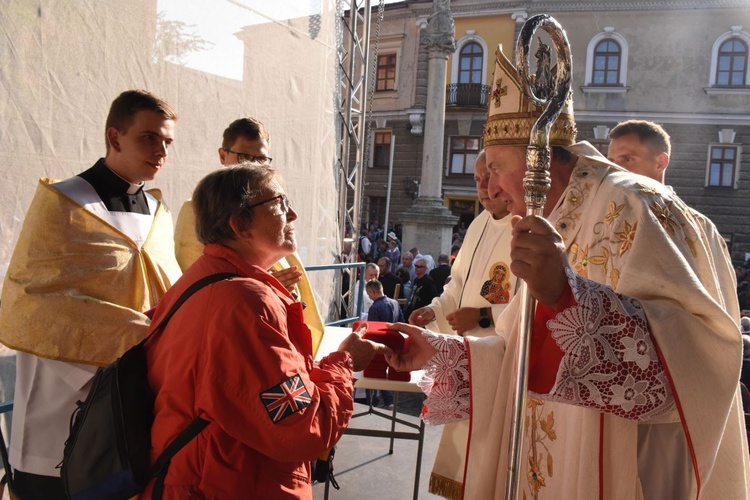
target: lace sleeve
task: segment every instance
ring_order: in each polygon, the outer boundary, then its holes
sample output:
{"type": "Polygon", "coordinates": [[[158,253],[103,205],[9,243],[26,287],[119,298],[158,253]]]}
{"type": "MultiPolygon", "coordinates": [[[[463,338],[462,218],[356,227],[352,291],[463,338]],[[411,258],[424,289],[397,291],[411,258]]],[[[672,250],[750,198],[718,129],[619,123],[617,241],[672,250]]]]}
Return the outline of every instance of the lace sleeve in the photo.
{"type": "Polygon", "coordinates": [[[430,344],[437,349],[438,353],[429,361],[425,368],[425,373],[419,386],[427,396],[422,413],[422,418],[425,423],[432,425],[440,425],[470,418],[470,396],[469,363],[467,347],[463,338],[458,336],[437,334],[427,331],[425,336],[430,344]]]}
{"type": "Polygon", "coordinates": [[[665,413],[675,406],[664,368],[658,357],[643,309],[638,300],[615,293],[611,288],[584,278],[568,268],[568,280],[577,304],[564,310],[546,324],[549,331],[564,354],[549,399],[585,407],[595,408],[630,420],[647,420],[665,413]]]}

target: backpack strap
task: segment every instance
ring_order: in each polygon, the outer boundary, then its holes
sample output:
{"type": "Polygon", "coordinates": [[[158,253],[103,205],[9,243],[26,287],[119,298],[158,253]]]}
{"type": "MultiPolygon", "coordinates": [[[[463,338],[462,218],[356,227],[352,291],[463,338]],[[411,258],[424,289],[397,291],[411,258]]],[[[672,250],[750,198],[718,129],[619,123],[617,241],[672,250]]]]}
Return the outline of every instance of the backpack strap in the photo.
{"type": "Polygon", "coordinates": [[[208,421],[200,417],[196,417],[167,447],[158,457],[152,468],[152,475],[157,478],[156,482],[152,491],[152,500],[161,500],[163,493],[164,482],[172,459],[177,452],[179,451],[195,437],[208,425],[208,421]]]}
{"type": "MultiPolygon", "coordinates": [[[[173,456],[195,437],[208,425],[208,421],[200,417],[196,416],[194,420],[179,434],[174,438],[163,452],[158,457],[151,470],[152,476],[157,478],[152,494],[152,499],[158,500],[162,499],[164,481],[173,456]]],[[[144,345],[156,334],[160,333],[171,318],[189,297],[201,289],[213,283],[239,276],[235,273],[216,273],[200,279],[185,290],[165,316],[149,335],[141,341],[139,345],[144,345]]]]}
{"type": "Polygon", "coordinates": [[[213,283],[239,276],[235,273],[217,273],[215,274],[209,275],[199,280],[188,287],[173,305],[169,311],[160,322],[157,327],[153,329],[150,334],[139,343],[144,346],[153,336],[162,331],[165,325],[188,298],[201,289],[213,283]]]}

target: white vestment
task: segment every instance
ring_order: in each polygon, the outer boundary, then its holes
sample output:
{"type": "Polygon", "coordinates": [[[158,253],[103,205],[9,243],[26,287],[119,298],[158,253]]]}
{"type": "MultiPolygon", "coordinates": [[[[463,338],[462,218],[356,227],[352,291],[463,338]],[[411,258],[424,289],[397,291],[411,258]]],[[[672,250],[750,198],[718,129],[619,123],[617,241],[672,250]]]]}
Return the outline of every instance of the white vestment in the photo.
{"type": "MultiPolygon", "coordinates": [[[[435,320],[426,328],[446,333],[454,333],[445,316],[462,307],[490,309],[493,325],[487,328],[475,327],[463,335],[481,337],[495,334],[494,323],[514,294],[517,279],[510,272],[510,245],[512,229],[510,223],[510,215],[496,221],[485,209],[472,222],[466,232],[462,246],[451,268],[451,278],[440,297],[435,298],[429,306],[435,314],[435,320]],[[501,265],[506,271],[503,281],[496,284],[503,290],[503,294],[492,293],[493,271],[501,265]]],[[[445,425],[431,475],[429,488],[430,492],[449,498],[459,498],[462,487],[469,426],[466,420],[445,425]]]]}
{"type": "MultiPolygon", "coordinates": [[[[546,316],[546,331],[535,330],[534,341],[544,335],[562,354],[551,389],[545,394],[530,393],[526,413],[520,489],[528,499],[597,499],[680,498],[745,499],[749,495],[750,464],[738,385],[742,345],[737,329],[737,298],[732,287],[733,269],[710,221],[701,219],[665,186],[610,164],[585,142],[568,148],[580,156],[567,187],[549,218],[563,238],[569,259],[568,279],[574,304],[546,316]],[[638,473],[645,466],[678,483],[666,486],[638,473]],[[670,446],[657,446],[659,440],[671,435],[670,446]],[[665,425],[650,437],[641,432],[665,425]]],[[[465,492],[466,499],[502,498],[505,493],[519,306],[517,298],[499,318],[496,337],[458,339],[439,335],[430,340],[440,349],[428,367],[425,421],[443,424],[468,416],[472,423],[465,492]]]]}
{"type": "MultiPolygon", "coordinates": [[[[493,277],[493,269],[498,266],[504,266],[507,271],[506,282],[509,299],[512,298],[517,280],[510,272],[510,242],[512,229],[510,225],[510,215],[495,221],[486,209],[478,215],[467,229],[463,244],[451,268],[451,279],[445,286],[442,294],[433,300],[429,307],[435,312],[435,321],[427,327],[445,333],[451,333],[452,329],[444,316],[462,307],[480,308],[485,307],[490,308],[493,320],[497,318],[510,301],[494,298],[487,290],[493,277]]],[[[492,328],[485,329],[477,327],[465,333],[465,335],[483,337],[494,332],[492,328]]]]}

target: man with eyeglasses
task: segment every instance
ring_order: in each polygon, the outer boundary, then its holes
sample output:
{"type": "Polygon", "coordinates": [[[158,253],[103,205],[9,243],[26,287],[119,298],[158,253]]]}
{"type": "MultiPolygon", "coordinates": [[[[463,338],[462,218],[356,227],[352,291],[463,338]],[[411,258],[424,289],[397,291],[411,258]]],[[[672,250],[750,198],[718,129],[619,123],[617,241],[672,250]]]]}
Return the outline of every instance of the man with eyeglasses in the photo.
{"type": "MultiPolygon", "coordinates": [[[[263,163],[271,163],[271,159],[268,155],[270,137],[264,125],[257,119],[250,117],[244,117],[234,121],[224,130],[222,145],[218,150],[219,159],[222,166],[239,164],[253,161],[263,163]]],[[[203,246],[199,241],[195,233],[195,214],[191,199],[188,199],[183,205],[178,216],[175,229],[175,254],[178,262],[183,272],[203,254],[203,246]]]]}
{"type": "MultiPolygon", "coordinates": [[[[257,119],[250,117],[243,117],[232,122],[224,131],[222,145],[218,150],[221,165],[228,166],[251,162],[271,164],[272,159],[269,155],[270,136],[264,125],[257,119]]],[[[303,304],[305,322],[312,332],[313,344],[313,352],[316,353],[324,331],[324,323],[319,313],[309,281],[298,255],[294,252],[275,264],[269,271],[288,289],[293,296],[303,304]]],[[[175,255],[184,273],[203,253],[203,244],[199,241],[195,232],[195,213],[192,200],[188,199],[181,208],[175,228],[175,255]]],[[[280,204],[285,210],[291,205],[285,195],[280,204]]]]}

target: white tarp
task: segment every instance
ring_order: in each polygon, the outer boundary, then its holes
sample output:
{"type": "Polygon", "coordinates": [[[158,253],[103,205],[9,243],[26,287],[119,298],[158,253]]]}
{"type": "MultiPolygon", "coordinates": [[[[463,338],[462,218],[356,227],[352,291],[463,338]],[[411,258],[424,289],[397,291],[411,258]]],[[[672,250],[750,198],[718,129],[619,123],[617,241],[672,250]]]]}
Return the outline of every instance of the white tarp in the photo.
{"type": "MultiPolygon", "coordinates": [[[[142,87],[171,102],[180,116],[167,165],[150,187],[160,187],[174,217],[201,177],[219,166],[217,153],[224,128],[237,117],[253,116],[261,120],[270,132],[273,163],[285,178],[287,191],[299,215],[297,230],[300,256],[305,264],[329,264],[337,254],[336,133],[336,0],[132,0],[117,2],[106,0],[3,0],[0,9],[0,172],[2,186],[0,204],[0,274],[4,274],[39,177],[67,178],[86,169],[105,153],[104,124],[111,101],[123,90],[142,87]]],[[[310,275],[325,319],[333,288],[333,274],[327,271],[310,275]]]]}

